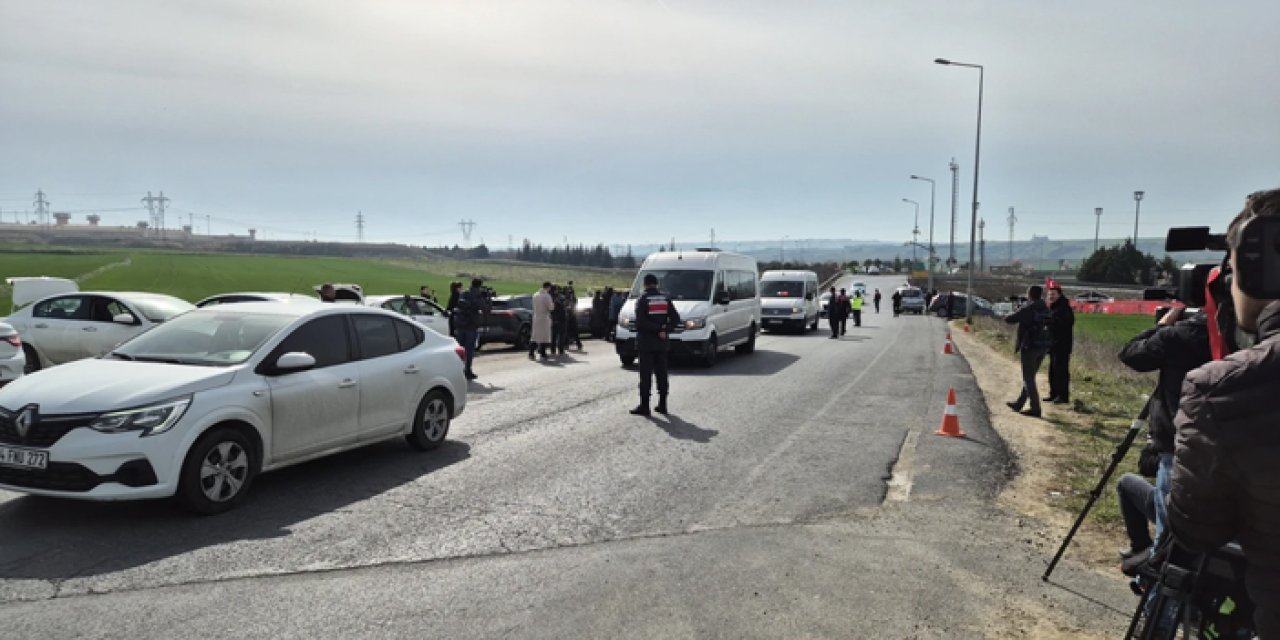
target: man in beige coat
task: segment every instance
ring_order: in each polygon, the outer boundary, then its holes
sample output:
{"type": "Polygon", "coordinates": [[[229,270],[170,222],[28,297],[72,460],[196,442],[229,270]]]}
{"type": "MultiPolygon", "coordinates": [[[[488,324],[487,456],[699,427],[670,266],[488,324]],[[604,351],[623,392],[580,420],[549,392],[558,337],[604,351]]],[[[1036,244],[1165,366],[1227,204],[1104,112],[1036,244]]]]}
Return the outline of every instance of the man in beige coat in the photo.
{"type": "Polygon", "coordinates": [[[543,360],[547,359],[547,347],[552,343],[552,312],[554,308],[554,301],[550,292],[552,286],[551,282],[544,282],[541,290],[534,294],[532,301],[533,309],[533,317],[528,356],[531,360],[535,360],[535,351],[539,352],[543,360]]]}

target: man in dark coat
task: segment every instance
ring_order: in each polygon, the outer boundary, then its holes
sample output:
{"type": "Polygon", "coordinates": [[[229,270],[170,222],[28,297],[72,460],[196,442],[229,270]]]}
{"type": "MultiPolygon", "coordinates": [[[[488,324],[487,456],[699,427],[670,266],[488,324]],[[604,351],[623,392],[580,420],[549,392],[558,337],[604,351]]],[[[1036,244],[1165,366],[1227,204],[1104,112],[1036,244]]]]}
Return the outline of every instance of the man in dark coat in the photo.
{"type": "Polygon", "coordinates": [[[1042,299],[1043,288],[1037,285],[1028,288],[1027,295],[1031,302],[1004,319],[1008,323],[1018,325],[1015,349],[1020,358],[1023,387],[1020,395],[1016,400],[1005,403],[1012,409],[1030,417],[1038,417],[1042,415],[1040,401],[1035,379],[1038,371],[1051,344],[1051,337],[1048,327],[1050,313],[1048,307],[1042,299]],[[1030,408],[1024,411],[1023,406],[1030,400],[1030,408]]]}
{"type": "Polygon", "coordinates": [[[648,416],[652,379],[656,373],[659,401],[654,410],[665,415],[668,411],[667,401],[669,392],[668,367],[669,335],[680,324],[680,317],[673,302],[666,293],[659,290],[657,276],[647,273],[644,278],[645,291],[638,299],[635,306],[636,336],[636,347],[638,356],[640,380],[639,384],[640,404],[629,412],[634,415],[648,416]]]}
{"type": "MultiPolygon", "coordinates": [[[[1239,542],[1247,562],[1246,585],[1254,607],[1258,638],[1280,638],[1280,463],[1280,329],[1280,300],[1261,300],[1248,295],[1240,288],[1239,253],[1242,231],[1246,224],[1262,224],[1269,221],[1255,218],[1280,218],[1280,189],[1253,194],[1226,232],[1232,273],[1231,297],[1238,328],[1257,339],[1254,345],[1189,372],[1184,381],[1180,408],[1176,418],[1175,462],[1167,507],[1170,527],[1176,540],[1194,551],[1209,552],[1232,540],[1239,542]]],[[[1269,245],[1260,251],[1275,251],[1269,245]]]]}
{"type": "Polygon", "coordinates": [[[469,380],[477,379],[477,375],[473,371],[472,364],[475,352],[478,347],[479,331],[483,323],[482,316],[491,310],[489,299],[482,288],[483,280],[476,278],[471,281],[471,288],[460,294],[453,314],[456,339],[465,350],[465,377],[469,380]]]}
{"type": "Polygon", "coordinates": [[[455,321],[453,314],[457,306],[458,300],[462,291],[462,282],[455,281],[450,283],[450,292],[445,308],[449,315],[449,328],[450,336],[456,337],[455,321]]]}
{"type": "Polygon", "coordinates": [[[1049,351],[1049,385],[1050,391],[1047,400],[1055,404],[1068,404],[1070,396],[1069,392],[1070,378],[1070,360],[1073,344],[1073,336],[1074,314],[1069,301],[1063,294],[1061,289],[1055,282],[1048,287],[1048,301],[1051,314],[1050,323],[1053,343],[1049,351]]]}
{"type": "Polygon", "coordinates": [[[895,291],[891,298],[892,302],[893,312],[895,317],[899,316],[901,312],[901,304],[902,298],[901,291],[895,289],[895,291]]]}
{"type": "MultiPolygon", "coordinates": [[[[1182,308],[1174,308],[1163,317],[1157,325],[1138,334],[1120,351],[1119,358],[1124,364],[1139,372],[1159,371],[1158,382],[1151,401],[1148,424],[1152,447],[1158,455],[1155,496],[1151,503],[1150,518],[1126,517],[1126,525],[1130,532],[1131,544],[1128,555],[1139,555],[1163,541],[1168,527],[1165,502],[1169,494],[1174,454],[1175,431],[1174,422],[1181,396],[1183,381],[1188,372],[1211,360],[1207,323],[1203,312],[1182,319],[1182,308]],[[1155,523],[1155,540],[1146,535],[1147,518],[1155,523]]],[[[1146,482],[1140,478],[1122,478],[1122,483],[1145,490],[1137,482],[1146,482]]]]}

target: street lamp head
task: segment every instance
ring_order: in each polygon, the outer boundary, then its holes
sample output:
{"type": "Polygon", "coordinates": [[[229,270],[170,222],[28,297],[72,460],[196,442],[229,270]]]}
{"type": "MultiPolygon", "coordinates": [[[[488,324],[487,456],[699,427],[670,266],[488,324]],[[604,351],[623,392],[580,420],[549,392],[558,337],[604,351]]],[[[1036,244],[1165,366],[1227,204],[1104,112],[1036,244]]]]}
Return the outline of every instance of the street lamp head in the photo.
{"type": "Polygon", "coordinates": [[[1103,209],[1102,207],[1096,207],[1094,211],[1095,215],[1101,216],[1103,209]]]}
{"type": "Polygon", "coordinates": [[[933,61],[937,64],[944,65],[948,65],[952,64],[950,60],[945,59],[941,58],[937,58],[933,61]]]}
{"type": "Polygon", "coordinates": [[[920,177],[914,174],[912,174],[911,176],[910,174],[910,179],[920,179],[920,177]]]}
{"type": "Polygon", "coordinates": [[[1143,199],[1144,195],[1144,191],[1134,191],[1134,197],[1135,201],[1140,201],[1143,199]]]}

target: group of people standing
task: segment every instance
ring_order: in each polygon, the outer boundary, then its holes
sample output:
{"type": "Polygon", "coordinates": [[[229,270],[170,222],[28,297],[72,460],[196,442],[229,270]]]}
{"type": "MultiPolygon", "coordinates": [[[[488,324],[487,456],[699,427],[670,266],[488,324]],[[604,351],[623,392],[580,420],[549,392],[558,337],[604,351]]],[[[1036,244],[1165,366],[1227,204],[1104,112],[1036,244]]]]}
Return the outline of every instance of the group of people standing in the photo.
{"type": "MultiPolygon", "coordinates": [[[[828,321],[832,332],[831,339],[837,339],[841,336],[846,334],[848,319],[852,316],[855,327],[861,327],[862,310],[865,302],[862,291],[856,289],[852,298],[847,294],[847,290],[843,288],[838,290],[832,286],[829,292],[830,298],[828,302],[828,321]]],[[[875,312],[879,314],[882,295],[877,288],[873,297],[875,312]]]]}
{"type": "Polygon", "coordinates": [[[564,354],[571,343],[575,343],[578,350],[582,350],[583,346],[581,341],[576,312],[577,299],[572,280],[565,285],[557,285],[548,281],[543,283],[542,288],[532,297],[533,317],[528,355],[531,360],[537,359],[536,353],[544,360],[549,357],[548,348],[551,355],[564,354]]]}
{"type": "Polygon", "coordinates": [[[1020,358],[1023,386],[1019,398],[1006,403],[1011,409],[1032,417],[1040,417],[1043,413],[1035,379],[1046,355],[1050,358],[1049,373],[1050,392],[1046,400],[1055,404],[1068,404],[1070,400],[1070,359],[1073,343],[1074,313],[1069,302],[1056,282],[1048,280],[1048,303],[1044,299],[1046,288],[1038,285],[1031,286],[1027,292],[1028,303],[1005,318],[1006,323],[1018,325],[1015,349],[1020,358]],[[1023,409],[1029,402],[1029,408],[1023,409]]]}

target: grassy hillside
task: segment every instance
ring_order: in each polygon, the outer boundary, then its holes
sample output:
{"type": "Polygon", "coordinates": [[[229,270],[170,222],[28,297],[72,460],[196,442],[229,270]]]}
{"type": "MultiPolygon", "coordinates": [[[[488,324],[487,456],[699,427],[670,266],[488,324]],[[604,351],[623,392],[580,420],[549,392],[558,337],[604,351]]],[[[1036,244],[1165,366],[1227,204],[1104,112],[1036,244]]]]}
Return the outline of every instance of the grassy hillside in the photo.
{"type": "MultiPolygon", "coordinates": [[[[220,254],[195,254],[155,251],[86,252],[64,251],[23,251],[19,248],[0,248],[0,277],[44,275],[79,279],[82,290],[148,291],[173,295],[193,302],[213,294],[237,291],[279,291],[312,294],[314,286],[326,282],[360,284],[368,294],[411,293],[423,285],[432,287],[443,302],[451,280],[468,281],[473,275],[482,277],[501,294],[534,292],[544,280],[562,283],[573,279],[578,292],[607,285],[630,286],[635,271],[572,268],[489,261],[428,260],[393,260],[220,254]]],[[[0,310],[7,310],[10,302],[8,287],[0,287],[0,310]]]]}

